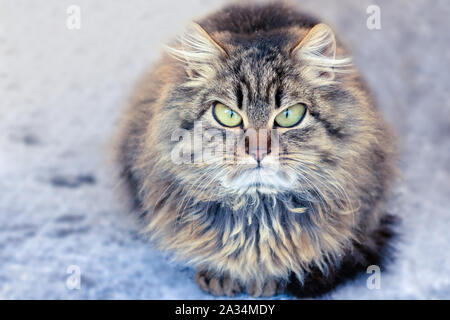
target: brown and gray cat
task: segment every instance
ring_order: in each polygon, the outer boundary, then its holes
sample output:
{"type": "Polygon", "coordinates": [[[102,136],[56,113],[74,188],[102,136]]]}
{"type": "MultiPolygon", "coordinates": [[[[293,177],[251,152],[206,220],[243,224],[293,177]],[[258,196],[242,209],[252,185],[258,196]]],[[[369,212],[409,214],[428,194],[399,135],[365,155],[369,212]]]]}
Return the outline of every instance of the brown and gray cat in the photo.
{"type": "Polygon", "coordinates": [[[269,296],[288,290],[300,296],[313,296],[326,292],[343,280],[379,261],[391,232],[392,217],[385,212],[384,204],[395,172],[393,135],[375,105],[362,79],[352,66],[345,50],[336,40],[331,28],[285,4],[231,5],[191,25],[183,35],[173,42],[161,59],[141,81],[123,118],[118,149],[118,156],[145,223],[145,230],[156,245],[197,268],[196,280],[200,288],[215,295],[232,295],[243,292],[256,296],[269,296]],[[202,159],[202,151],[214,145],[216,152],[206,160],[202,159]],[[181,161],[176,157],[179,152],[190,148],[195,151],[181,161]],[[256,143],[250,143],[247,132],[256,132],[256,143]],[[226,147],[217,151],[217,136],[226,147]],[[208,138],[213,130],[216,139],[208,138]]]}

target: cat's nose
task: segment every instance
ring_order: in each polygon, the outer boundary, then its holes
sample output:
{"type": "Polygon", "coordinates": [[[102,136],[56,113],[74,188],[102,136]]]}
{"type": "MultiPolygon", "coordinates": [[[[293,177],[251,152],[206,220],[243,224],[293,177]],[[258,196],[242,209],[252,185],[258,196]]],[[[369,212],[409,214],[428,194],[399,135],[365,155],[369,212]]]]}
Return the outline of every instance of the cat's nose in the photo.
{"type": "Polygon", "coordinates": [[[254,147],[249,149],[248,153],[260,164],[260,163],[268,153],[268,152],[267,148],[261,148],[260,146],[258,147],[254,147]]]}
{"type": "Polygon", "coordinates": [[[257,162],[259,167],[263,158],[271,152],[271,137],[267,133],[267,131],[260,130],[256,132],[255,137],[251,140],[249,136],[246,137],[245,142],[245,149],[246,153],[254,158],[257,162]]]}

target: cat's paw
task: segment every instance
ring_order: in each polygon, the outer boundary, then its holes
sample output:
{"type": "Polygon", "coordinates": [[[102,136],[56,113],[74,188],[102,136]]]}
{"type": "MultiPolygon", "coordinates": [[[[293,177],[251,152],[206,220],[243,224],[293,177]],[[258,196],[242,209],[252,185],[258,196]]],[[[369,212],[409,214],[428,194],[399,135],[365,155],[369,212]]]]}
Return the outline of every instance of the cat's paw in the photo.
{"type": "Polygon", "coordinates": [[[254,281],[250,281],[246,286],[242,285],[237,279],[233,279],[226,275],[219,275],[206,271],[198,271],[195,278],[197,285],[204,291],[216,296],[234,296],[240,293],[246,293],[254,297],[268,297],[283,293],[286,288],[286,283],[273,279],[268,280],[262,285],[254,281]]]}
{"type": "Polygon", "coordinates": [[[256,283],[257,282],[252,282],[247,285],[245,291],[249,294],[254,297],[269,297],[280,294],[284,292],[286,288],[286,283],[275,279],[270,279],[265,282],[262,286],[256,283]]]}
{"type": "Polygon", "coordinates": [[[233,280],[228,276],[224,275],[220,276],[215,274],[211,272],[203,271],[198,271],[195,276],[195,280],[197,284],[202,290],[211,294],[215,296],[229,296],[231,297],[242,292],[242,287],[237,280],[233,280]]]}

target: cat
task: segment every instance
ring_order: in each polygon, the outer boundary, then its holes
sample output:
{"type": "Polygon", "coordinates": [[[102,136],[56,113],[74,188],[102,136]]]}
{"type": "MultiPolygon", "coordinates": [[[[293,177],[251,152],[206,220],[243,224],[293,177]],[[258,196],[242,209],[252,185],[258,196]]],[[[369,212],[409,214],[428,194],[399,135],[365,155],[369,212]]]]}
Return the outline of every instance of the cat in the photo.
{"type": "Polygon", "coordinates": [[[386,212],[385,205],[395,174],[396,145],[393,132],[377,108],[368,88],[349,58],[348,52],[337,39],[329,26],[289,5],[273,4],[229,5],[190,25],[183,34],[171,43],[160,59],[141,80],[121,118],[117,157],[142,217],[144,230],[155,245],[197,269],[195,280],[202,290],[218,296],[248,293],[253,296],[271,296],[287,291],[299,296],[318,296],[371,265],[380,263],[393,232],[394,217],[386,212]],[[205,138],[207,130],[213,130],[227,141],[234,141],[226,153],[217,152],[206,161],[198,160],[198,148],[209,148],[214,142],[205,138]],[[194,145],[189,136],[200,141],[185,161],[174,161],[178,152],[194,145]],[[247,132],[256,132],[256,142],[249,143],[247,132]],[[174,138],[174,132],[189,133],[182,138],[174,138]]]}

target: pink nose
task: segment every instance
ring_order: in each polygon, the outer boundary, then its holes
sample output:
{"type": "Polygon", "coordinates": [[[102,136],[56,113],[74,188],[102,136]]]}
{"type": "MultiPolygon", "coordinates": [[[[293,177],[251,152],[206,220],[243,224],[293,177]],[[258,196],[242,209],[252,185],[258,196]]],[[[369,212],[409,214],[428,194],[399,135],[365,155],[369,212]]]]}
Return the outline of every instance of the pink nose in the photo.
{"type": "Polygon", "coordinates": [[[253,147],[255,148],[250,148],[249,153],[258,163],[262,161],[263,159],[267,154],[267,149],[265,148],[257,147],[253,147]]]}
{"type": "Polygon", "coordinates": [[[261,130],[256,131],[256,141],[251,141],[250,136],[246,136],[245,141],[245,149],[246,153],[250,155],[257,161],[259,166],[259,163],[263,160],[265,156],[271,152],[271,137],[266,132],[262,132],[262,136],[260,136],[260,131],[263,129],[259,129],[261,130]]]}

